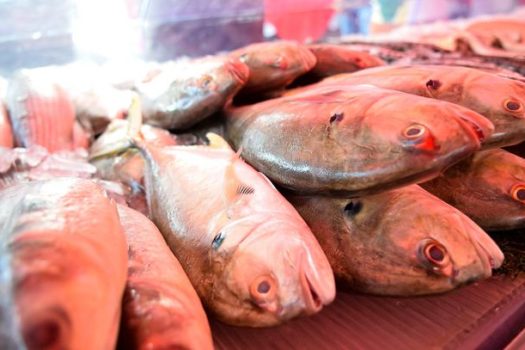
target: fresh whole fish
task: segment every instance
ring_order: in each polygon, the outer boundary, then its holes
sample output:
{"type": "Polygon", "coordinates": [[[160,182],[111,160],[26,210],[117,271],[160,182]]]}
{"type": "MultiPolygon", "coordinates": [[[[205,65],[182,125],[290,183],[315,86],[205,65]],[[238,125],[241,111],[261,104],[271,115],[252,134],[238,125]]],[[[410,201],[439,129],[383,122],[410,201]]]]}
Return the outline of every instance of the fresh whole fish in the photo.
{"type": "Polygon", "coordinates": [[[18,184],[22,182],[28,182],[38,180],[49,180],[58,177],[66,177],[91,178],[96,174],[97,169],[92,165],[87,162],[87,153],[84,149],[79,149],[75,151],[63,151],[54,153],[50,153],[44,148],[40,146],[35,146],[28,148],[0,148],[0,189],[18,184]]]}
{"type": "Polygon", "coordinates": [[[316,63],[312,70],[307,73],[307,75],[313,75],[319,78],[323,78],[329,76],[342,73],[349,73],[373,67],[386,65],[382,59],[362,51],[357,51],[341,45],[325,44],[317,44],[315,45],[309,45],[308,48],[316,57],[316,63]]]}
{"type": "Polygon", "coordinates": [[[51,152],[75,149],[74,138],[75,110],[69,96],[65,90],[44,75],[36,73],[30,70],[21,70],[10,80],[6,94],[6,104],[9,111],[16,146],[29,147],[36,145],[43,146],[51,152]]]}
{"type": "MultiPolygon", "coordinates": [[[[450,102],[464,106],[477,112],[490,120],[495,126],[495,132],[483,142],[483,148],[494,148],[518,143],[525,140],[525,83],[519,81],[507,79],[493,74],[470,68],[453,66],[421,65],[417,66],[390,66],[373,68],[351,74],[341,75],[328,78],[318,84],[324,86],[358,84],[368,84],[387,89],[391,89],[426,97],[450,102]]],[[[296,93],[291,90],[290,95],[296,93]]],[[[305,87],[302,91],[309,87],[305,87]]]]}
{"type": "Polygon", "coordinates": [[[500,266],[504,255],[490,237],[464,214],[415,185],[405,187],[361,198],[332,198],[328,197],[291,195],[287,197],[309,225],[326,254],[334,271],[336,278],[357,291],[385,295],[400,295],[404,296],[439,293],[450,290],[460,285],[491,276],[492,269],[500,266]]]}
{"type": "Polygon", "coordinates": [[[213,349],[211,334],[206,315],[198,296],[191,284],[181,265],[173,255],[159,231],[151,221],[141,214],[129,208],[118,205],[120,220],[126,234],[128,245],[128,279],[123,304],[123,322],[127,346],[124,348],[143,349],[213,349]]]}
{"type": "Polygon", "coordinates": [[[333,274],[326,258],[308,227],[294,209],[275,189],[265,177],[243,162],[219,136],[209,136],[215,148],[204,146],[177,146],[160,148],[143,143],[138,143],[146,162],[145,173],[145,184],[150,216],[163,234],[170,247],[181,263],[205,305],[221,320],[230,324],[257,327],[276,325],[296,316],[315,313],[335,298],[335,288],[333,274]]]}
{"type": "Polygon", "coordinates": [[[440,176],[428,182],[421,184],[425,189],[461,211],[486,230],[511,230],[525,227],[525,159],[501,149],[494,149],[480,152],[450,168],[440,176]]]}
{"type": "Polygon", "coordinates": [[[12,148],[14,145],[12,130],[9,118],[4,104],[0,102],[0,147],[12,148]]]}
{"type": "Polygon", "coordinates": [[[443,170],[479,149],[481,140],[490,136],[494,127],[489,121],[471,110],[454,104],[367,85],[353,85],[312,89],[292,96],[275,99],[244,107],[229,110],[226,115],[226,131],[229,138],[250,164],[281,186],[302,193],[328,193],[345,196],[360,196],[426,180],[439,175],[443,170]]]}
{"type": "Polygon", "coordinates": [[[126,240],[120,224],[115,203],[108,199],[102,188],[88,180],[64,178],[54,180],[25,183],[5,189],[0,192],[0,271],[0,343],[5,350],[22,349],[114,349],[120,318],[121,300],[125,285],[127,264],[126,259],[126,240]]]}
{"type": "Polygon", "coordinates": [[[149,124],[168,129],[185,129],[203,120],[224,107],[248,80],[249,72],[248,67],[238,60],[223,56],[209,57],[186,61],[169,62],[163,65],[157,74],[150,77],[149,81],[137,85],[136,89],[143,102],[143,110],[145,121],[149,124]]]}
{"type": "Polygon", "coordinates": [[[300,76],[312,69],[316,63],[316,58],[307,47],[290,41],[279,41],[275,42],[257,43],[238,49],[229,55],[239,59],[249,67],[249,78],[241,93],[244,94],[250,94],[256,92],[263,92],[280,89],[288,85],[300,76]]]}

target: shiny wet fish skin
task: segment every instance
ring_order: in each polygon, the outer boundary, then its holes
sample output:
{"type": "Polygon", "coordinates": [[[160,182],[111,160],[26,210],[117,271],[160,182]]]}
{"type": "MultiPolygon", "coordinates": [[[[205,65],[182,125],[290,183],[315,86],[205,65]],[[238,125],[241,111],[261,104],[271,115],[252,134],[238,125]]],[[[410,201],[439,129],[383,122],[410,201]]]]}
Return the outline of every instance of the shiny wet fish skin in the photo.
{"type": "MultiPolygon", "coordinates": [[[[216,149],[204,146],[179,146],[159,148],[141,143],[139,147],[146,160],[146,191],[151,218],[157,225],[182,265],[207,308],[223,321],[230,324],[257,327],[276,325],[296,316],[315,313],[335,298],[335,288],[333,275],[325,256],[309,229],[294,209],[273,187],[269,181],[238,158],[229,147],[216,149]]],[[[227,144],[220,141],[221,147],[227,144]]]]}
{"type": "Polygon", "coordinates": [[[123,328],[126,345],[120,344],[127,348],[142,349],[146,350],[153,348],[165,349],[170,348],[197,349],[214,349],[210,329],[206,315],[197,294],[191,284],[181,265],[173,255],[159,231],[151,221],[143,215],[132,209],[119,205],[118,209],[120,220],[127,238],[128,246],[128,275],[126,289],[123,301],[123,328]]]}
{"type": "Polygon", "coordinates": [[[302,193],[328,194],[342,196],[360,196],[427,180],[438,175],[446,168],[480,149],[480,139],[490,137],[494,127],[487,119],[472,111],[457,105],[367,85],[350,86],[331,86],[308,90],[296,95],[270,100],[244,107],[229,109],[226,113],[226,134],[236,148],[242,150],[243,158],[282,187],[302,193]]]}
{"type": "Polygon", "coordinates": [[[500,266],[503,260],[502,252],[487,234],[462,213],[415,185],[361,198],[337,198],[314,196],[286,195],[307,222],[327,255],[337,278],[353,289],[361,292],[385,295],[398,295],[403,296],[432,294],[448,291],[466,283],[490,277],[492,269],[500,266]]]}
{"type": "Polygon", "coordinates": [[[114,349],[119,325],[121,300],[126,278],[126,241],[120,225],[115,204],[108,199],[103,189],[89,180],[63,178],[54,180],[25,183],[0,191],[0,246],[2,263],[0,267],[3,278],[0,283],[0,288],[9,293],[2,293],[0,299],[0,329],[9,329],[8,340],[2,339],[2,344],[9,344],[11,338],[18,348],[40,349],[44,348],[95,349],[114,349]],[[17,317],[5,317],[6,313],[17,317]]]}
{"type": "MultiPolygon", "coordinates": [[[[484,149],[513,145],[525,140],[525,83],[503,77],[476,69],[454,66],[426,65],[412,65],[410,66],[389,66],[373,68],[350,74],[342,74],[328,78],[319,83],[320,85],[363,84],[370,84],[383,88],[396,90],[421,96],[455,103],[471,109],[488,118],[495,126],[494,133],[483,142],[484,149]]],[[[297,93],[292,90],[288,94],[297,93]]]]}
{"type": "Polygon", "coordinates": [[[525,159],[501,149],[492,149],[479,152],[449,169],[442,175],[430,181],[420,184],[425,189],[461,211],[486,230],[511,230],[525,227],[525,159]]]}

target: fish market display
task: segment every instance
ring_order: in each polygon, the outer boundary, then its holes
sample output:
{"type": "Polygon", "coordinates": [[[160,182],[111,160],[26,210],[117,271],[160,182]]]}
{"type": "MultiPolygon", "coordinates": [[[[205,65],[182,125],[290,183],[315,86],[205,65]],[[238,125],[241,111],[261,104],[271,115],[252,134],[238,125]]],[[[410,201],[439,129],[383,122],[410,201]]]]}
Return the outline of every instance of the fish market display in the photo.
{"type": "Polygon", "coordinates": [[[215,135],[210,138],[215,147],[199,146],[177,146],[160,148],[143,143],[138,143],[146,160],[145,181],[150,216],[163,234],[170,247],[181,263],[206,307],[220,319],[231,324],[257,327],[276,325],[296,316],[316,313],[335,298],[335,289],[333,273],[325,256],[308,227],[294,209],[275,189],[265,177],[243,162],[224,140],[215,135]]]}
{"type": "Polygon", "coordinates": [[[10,82],[6,94],[6,104],[9,112],[16,146],[29,147],[36,145],[42,146],[51,152],[66,150],[72,150],[85,142],[79,141],[78,130],[74,134],[75,116],[75,110],[69,96],[65,90],[44,75],[28,70],[19,72],[10,82]]]}
{"type": "Polygon", "coordinates": [[[70,151],[63,151],[54,153],[50,153],[44,148],[40,146],[34,146],[29,148],[16,148],[12,149],[4,148],[0,148],[0,189],[23,182],[28,182],[36,180],[50,180],[56,177],[66,177],[91,178],[95,175],[97,169],[92,165],[87,162],[87,154],[85,150],[79,149],[74,152],[70,151]]]}
{"type": "Polygon", "coordinates": [[[3,103],[0,103],[0,147],[12,148],[14,145],[12,130],[8,114],[3,103]]]}
{"type": "Polygon", "coordinates": [[[128,245],[128,276],[126,290],[123,303],[123,314],[126,344],[123,348],[136,349],[213,349],[211,334],[206,315],[197,294],[180,264],[170,250],[159,231],[151,221],[141,214],[129,208],[122,206],[118,206],[120,221],[126,234],[128,245]]]}
{"type": "Polygon", "coordinates": [[[136,89],[143,101],[143,112],[146,123],[168,129],[183,129],[188,128],[223,108],[248,80],[249,72],[248,67],[236,59],[217,56],[185,61],[178,61],[165,63],[156,74],[151,77],[149,81],[137,85],[136,89]]]}
{"type": "Polygon", "coordinates": [[[356,290],[369,293],[388,295],[418,295],[444,292],[460,285],[491,276],[492,269],[500,266],[504,255],[490,237],[464,214],[415,185],[402,188],[365,197],[348,199],[317,196],[291,195],[287,197],[309,225],[326,254],[337,278],[356,290]]]}
{"type": "Polygon", "coordinates": [[[525,227],[525,159],[500,149],[495,149],[476,153],[470,158],[450,168],[442,175],[428,182],[421,184],[425,189],[457,208],[467,215],[479,225],[487,230],[511,230],[525,227]]]}
{"type": "Polygon", "coordinates": [[[343,73],[348,73],[368,68],[385,65],[385,62],[376,56],[367,53],[362,51],[357,51],[347,47],[339,45],[323,44],[318,44],[314,45],[309,45],[308,48],[316,57],[316,64],[306,75],[312,75],[318,78],[322,78],[333,75],[343,73]]]}
{"type": "Polygon", "coordinates": [[[249,68],[249,78],[241,93],[246,94],[251,94],[257,92],[262,92],[280,89],[288,85],[298,77],[312,69],[316,63],[316,59],[313,53],[306,47],[293,42],[285,41],[276,41],[278,42],[258,43],[254,44],[238,49],[229,55],[242,60],[249,68]]]}
{"type": "Polygon", "coordinates": [[[3,349],[114,349],[119,323],[121,299],[126,279],[126,242],[118,217],[116,206],[99,186],[88,180],[64,178],[54,180],[25,183],[5,189],[0,192],[0,266],[2,278],[0,282],[0,343],[3,349]]]}
{"type": "Polygon", "coordinates": [[[362,195],[385,190],[429,179],[436,176],[446,168],[479,149],[481,140],[490,137],[494,127],[489,121],[471,110],[457,105],[367,85],[356,85],[312,89],[296,95],[271,100],[244,107],[229,110],[226,117],[227,134],[237,149],[242,149],[242,156],[253,166],[281,186],[303,193],[329,193],[346,196],[362,195]]]}
{"type": "MultiPolygon", "coordinates": [[[[491,121],[495,127],[494,133],[484,141],[483,148],[492,148],[515,144],[525,140],[525,83],[500,77],[496,75],[478,70],[463,67],[422,65],[420,66],[396,66],[380,67],[345,75],[340,75],[328,78],[319,84],[323,86],[357,84],[371,84],[382,88],[395,90],[459,104],[480,113],[491,121]]],[[[299,91],[308,90],[307,86],[299,91]]]]}

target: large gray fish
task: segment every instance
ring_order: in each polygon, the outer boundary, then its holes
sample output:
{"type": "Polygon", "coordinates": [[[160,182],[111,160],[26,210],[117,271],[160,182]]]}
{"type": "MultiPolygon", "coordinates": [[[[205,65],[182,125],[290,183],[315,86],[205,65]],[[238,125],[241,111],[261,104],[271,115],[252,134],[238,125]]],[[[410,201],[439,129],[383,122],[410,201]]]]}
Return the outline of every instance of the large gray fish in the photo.
{"type": "Polygon", "coordinates": [[[461,211],[486,230],[511,230],[525,227],[525,159],[500,149],[495,149],[478,152],[472,157],[463,161],[447,170],[444,174],[428,182],[421,184],[425,189],[461,211]]]}
{"type": "Polygon", "coordinates": [[[504,255],[490,237],[464,214],[415,185],[405,187],[370,196],[352,199],[293,195],[287,196],[311,228],[326,254],[337,278],[354,289],[363,292],[386,295],[417,295],[444,292],[460,285],[491,276],[492,269],[500,266],[504,255]]]}
{"type": "Polygon", "coordinates": [[[382,88],[395,90],[450,102],[464,106],[477,112],[490,120],[495,126],[494,133],[484,141],[483,148],[492,148],[515,144],[525,140],[525,83],[520,81],[507,79],[497,75],[479,70],[470,68],[454,66],[416,65],[418,66],[389,66],[373,68],[350,74],[343,74],[327,78],[318,84],[320,85],[363,84],[371,84],[382,88]]]}
{"type": "Polygon", "coordinates": [[[0,343],[2,349],[114,349],[119,325],[122,295],[125,285],[127,268],[125,236],[121,228],[115,203],[108,198],[102,188],[88,180],[64,178],[54,180],[25,183],[5,189],[0,193],[0,283],[0,343]]]}
{"type": "Polygon", "coordinates": [[[136,89],[143,100],[143,110],[145,121],[149,124],[168,129],[183,129],[188,128],[213,114],[221,109],[226,105],[248,80],[249,72],[248,67],[236,59],[220,56],[210,57],[186,61],[166,62],[157,73],[150,77],[149,81],[137,85],[136,89]]]}
{"type": "Polygon", "coordinates": [[[159,231],[152,222],[143,215],[132,209],[118,205],[120,220],[126,234],[128,245],[128,273],[127,284],[123,304],[123,328],[126,348],[141,349],[213,349],[211,333],[207,318],[198,296],[191,284],[181,265],[173,255],[159,231]]]}
{"type": "Polygon", "coordinates": [[[363,85],[316,88],[293,96],[275,99],[226,111],[226,132],[236,148],[241,149],[243,157],[253,166],[281,186],[303,193],[327,193],[356,196],[418,182],[437,176],[443,170],[479,149],[481,140],[490,136],[493,130],[493,124],[473,111],[451,103],[433,100],[396,91],[363,85]]]}
{"type": "Polygon", "coordinates": [[[177,146],[160,148],[139,142],[139,146],[146,161],[145,174],[145,184],[150,216],[157,225],[185,270],[205,305],[223,321],[231,324],[258,327],[275,325],[302,314],[314,314],[335,298],[335,287],[333,273],[324,254],[306,224],[290,204],[283,198],[266,178],[242,161],[220,136],[210,136],[215,148],[206,146],[177,146]]]}
{"type": "Polygon", "coordinates": [[[238,58],[248,66],[250,71],[249,78],[241,93],[245,94],[249,94],[257,92],[264,92],[283,88],[291,83],[298,77],[312,69],[316,63],[316,58],[307,47],[290,41],[278,41],[274,42],[258,43],[244,47],[232,52],[230,56],[238,58]]]}

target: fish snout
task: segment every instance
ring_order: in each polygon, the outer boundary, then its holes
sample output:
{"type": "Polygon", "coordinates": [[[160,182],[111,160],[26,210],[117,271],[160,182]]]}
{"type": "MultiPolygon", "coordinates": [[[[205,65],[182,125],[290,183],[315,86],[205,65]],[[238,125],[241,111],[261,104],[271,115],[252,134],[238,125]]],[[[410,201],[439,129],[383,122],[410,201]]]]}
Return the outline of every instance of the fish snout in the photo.
{"type": "Polygon", "coordinates": [[[228,64],[228,69],[232,76],[242,84],[244,84],[248,81],[250,73],[249,67],[238,59],[232,59],[231,58],[229,66],[228,64]]]}
{"type": "Polygon", "coordinates": [[[327,305],[333,301],[336,293],[334,276],[331,268],[327,269],[322,266],[317,266],[309,256],[304,261],[302,270],[300,272],[300,281],[304,299],[306,314],[312,314],[321,310],[324,305],[327,305]]]}
{"type": "Polygon", "coordinates": [[[495,128],[493,123],[490,120],[473,111],[467,110],[457,115],[458,119],[465,129],[469,130],[469,132],[474,134],[479,142],[479,143],[483,143],[490,138],[493,133],[495,128]]]}

